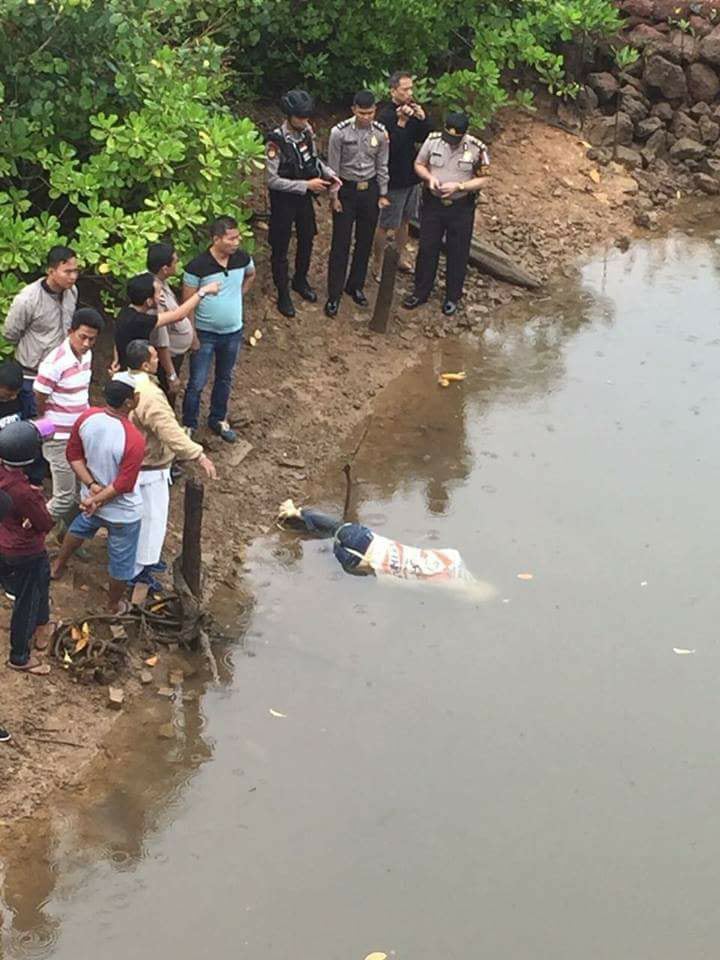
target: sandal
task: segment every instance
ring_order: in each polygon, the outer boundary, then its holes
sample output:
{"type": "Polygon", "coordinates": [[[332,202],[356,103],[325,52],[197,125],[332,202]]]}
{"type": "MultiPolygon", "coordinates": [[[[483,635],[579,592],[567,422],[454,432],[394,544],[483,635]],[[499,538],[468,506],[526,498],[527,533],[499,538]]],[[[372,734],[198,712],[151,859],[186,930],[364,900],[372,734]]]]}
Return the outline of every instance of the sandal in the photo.
{"type": "Polygon", "coordinates": [[[51,668],[49,664],[40,662],[31,658],[26,664],[20,665],[14,664],[10,661],[7,661],[7,666],[13,670],[30,674],[34,676],[46,676],[51,672],[51,668]]]}

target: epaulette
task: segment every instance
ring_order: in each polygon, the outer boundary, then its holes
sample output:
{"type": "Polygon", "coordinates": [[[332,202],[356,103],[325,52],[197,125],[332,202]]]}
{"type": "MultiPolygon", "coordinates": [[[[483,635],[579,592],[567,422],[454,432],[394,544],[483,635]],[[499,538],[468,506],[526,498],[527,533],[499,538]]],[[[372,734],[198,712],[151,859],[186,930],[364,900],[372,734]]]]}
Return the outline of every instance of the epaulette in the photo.
{"type": "Polygon", "coordinates": [[[428,139],[436,139],[441,138],[443,132],[439,131],[433,131],[428,134],[428,139]]]}
{"type": "Polygon", "coordinates": [[[373,127],[374,127],[386,133],[386,129],[385,125],[378,121],[374,120],[372,122],[373,127]]]}
{"type": "Polygon", "coordinates": [[[337,130],[338,129],[343,129],[350,125],[353,121],[354,118],[349,118],[343,121],[342,121],[336,125],[337,130]]]}
{"type": "Polygon", "coordinates": [[[487,148],[485,143],[478,138],[472,135],[466,133],[466,138],[474,145],[478,147],[482,150],[486,150],[487,148]]]}

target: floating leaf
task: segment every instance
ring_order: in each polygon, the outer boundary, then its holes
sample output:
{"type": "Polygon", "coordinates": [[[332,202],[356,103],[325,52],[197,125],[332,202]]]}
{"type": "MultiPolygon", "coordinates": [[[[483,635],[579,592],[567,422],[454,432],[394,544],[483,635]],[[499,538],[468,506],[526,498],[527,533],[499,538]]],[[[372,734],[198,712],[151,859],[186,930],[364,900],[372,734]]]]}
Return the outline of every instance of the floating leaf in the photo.
{"type": "Polygon", "coordinates": [[[535,575],[531,573],[520,573],[516,575],[518,579],[526,581],[533,580],[535,575]]]}
{"type": "Polygon", "coordinates": [[[285,714],[277,711],[271,708],[270,707],[269,712],[273,717],[280,718],[285,718],[288,716],[285,714]]]}
{"type": "Polygon", "coordinates": [[[678,648],[674,647],[673,652],[678,655],[688,655],[693,654],[697,651],[694,649],[678,648]]]}
{"type": "Polygon", "coordinates": [[[387,960],[388,955],[383,952],[373,952],[366,957],[365,960],[387,960]]]}
{"type": "Polygon", "coordinates": [[[462,381],[466,379],[466,373],[463,371],[455,373],[444,373],[440,374],[440,378],[446,380],[450,382],[457,382],[462,381]]]}

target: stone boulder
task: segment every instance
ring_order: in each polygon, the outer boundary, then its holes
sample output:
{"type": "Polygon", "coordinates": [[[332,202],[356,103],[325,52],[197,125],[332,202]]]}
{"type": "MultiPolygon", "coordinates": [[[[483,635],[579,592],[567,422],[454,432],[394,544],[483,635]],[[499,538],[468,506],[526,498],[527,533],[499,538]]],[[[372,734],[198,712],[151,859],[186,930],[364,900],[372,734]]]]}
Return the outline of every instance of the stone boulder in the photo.
{"type": "Polygon", "coordinates": [[[688,91],[690,98],[693,103],[700,101],[707,103],[713,102],[720,91],[720,80],[713,68],[704,63],[696,62],[689,65],[686,72],[688,91]]]}
{"type": "Polygon", "coordinates": [[[698,172],[693,175],[693,182],[696,188],[706,194],[711,195],[717,195],[720,191],[720,183],[712,176],[703,172],[698,172]]]}
{"type": "Polygon", "coordinates": [[[664,130],[663,122],[657,117],[649,117],[642,120],[636,125],[635,130],[636,138],[640,141],[646,141],[656,132],[660,130],[664,130]]]}
{"type": "MultiPolygon", "coordinates": [[[[626,146],[618,145],[615,152],[615,160],[624,167],[632,169],[638,169],[642,167],[642,157],[639,151],[626,146]]],[[[635,188],[633,192],[637,192],[637,184],[634,180],[635,188]]]]}
{"type": "Polygon", "coordinates": [[[680,57],[680,62],[686,64],[695,62],[699,56],[699,41],[693,35],[680,30],[673,30],[669,35],[671,44],[677,49],[680,57]]]}
{"type": "Polygon", "coordinates": [[[702,38],[712,32],[713,28],[712,24],[702,16],[694,15],[689,16],[689,22],[695,37],[702,38]]]}
{"type": "MultiPolygon", "coordinates": [[[[616,117],[594,116],[590,121],[586,129],[587,138],[594,146],[612,146],[615,142],[616,117]]],[[[634,126],[630,118],[622,112],[617,115],[617,144],[628,145],[633,142],[634,126]]]]}
{"type": "Polygon", "coordinates": [[[677,110],[674,115],[671,127],[672,132],[677,139],[685,137],[699,141],[700,139],[700,133],[698,124],[683,110],[677,110]]]}
{"type": "Polygon", "coordinates": [[[623,0],[621,7],[622,12],[628,17],[637,17],[641,19],[652,19],[655,5],[653,0],[623,0]]]}
{"type": "Polygon", "coordinates": [[[577,97],[577,102],[578,108],[586,114],[592,113],[599,107],[599,98],[593,89],[585,84],[580,90],[577,97]]]}
{"type": "Polygon", "coordinates": [[[619,82],[613,74],[606,72],[590,73],[587,78],[587,84],[596,94],[601,104],[606,104],[611,102],[615,97],[619,90],[619,82]]]}
{"type": "Polygon", "coordinates": [[[710,144],[716,143],[720,137],[720,125],[708,116],[702,116],[698,124],[700,136],[703,143],[710,144]]]}
{"type": "Polygon", "coordinates": [[[702,116],[711,116],[712,111],[709,105],[703,101],[699,101],[698,103],[694,104],[687,109],[687,113],[695,120],[699,120],[702,116]]]}
{"type": "Polygon", "coordinates": [[[679,162],[689,160],[700,160],[705,156],[707,149],[704,145],[687,137],[680,137],[673,145],[670,149],[670,157],[673,162],[679,162]]]}
{"type": "Polygon", "coordinates": [[[701,40],[699,46],[699,56],[701,60],[715,66],[720,66],[720,27],[716,27],[715,29],[701,40]]]}
{"type": "Polygon", "coordinates": [[[629,116],[633,123],[636,124],[645,119],[649,113],[649,109],[638,95],[622,95],[620,103],[621,111],[629,116]]]}
{"type": "Polygon", "coordinates": [[[712,157],[707,157],[700,161],[700,167],[702,171],[720,180],[720,159],[712,157]]]}
{"type": "Polygon", "coordinates": [[[673,121],[674,112],[670,104],[664,102],[660,102],[652,106],[650,113],[652,117],[656,117],[665,123],[669,123],[673,121]]]}
{"type": "Polygon", "coordinates": [[[638,24],[627,36],[627,40],[630,45],[638,49],[643,50],[646,46],[651,44],[656,45],[662,44],[666,42],[665,35],[654,27],[647,24],[638,24]]]}
{"type": "Polygon", "coordinates": [[[685,74],[681,66],[673,63],[664,56],[655,54],[648,58],[644,73],[644,80],[651,87],[659,91],[668,100],[683,100],[687,93],[687,84],[685,74]]]}

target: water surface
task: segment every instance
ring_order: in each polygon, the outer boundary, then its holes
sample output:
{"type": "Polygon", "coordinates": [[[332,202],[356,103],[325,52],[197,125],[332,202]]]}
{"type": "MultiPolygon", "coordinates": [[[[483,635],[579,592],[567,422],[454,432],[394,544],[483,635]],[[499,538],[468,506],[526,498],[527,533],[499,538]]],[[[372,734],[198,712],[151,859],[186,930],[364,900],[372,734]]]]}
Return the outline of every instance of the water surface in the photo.
{"type": "MultiPolygon", "coordinates": [[[[9,960],[248,958],[350,960],[379,949],[400,960],[483,957],[567,960],[698,960],[716,955],[720,938],[716,893],[720,869],[720,738],[716,520],[720,451],[715,435],[720,416],[720,249],[711,239],[677,235],[593,260],[580,277],[475,343],[443,342],[385,394],[355,463],[357,516],[383,534],[417,545],[456,547],[476,574],[496,586],[497,599],[478,605],[440,589],[387,584],[343,575],[326,544],[278,532],[252,547],[250,581],[255,603],[243,645],[226,652],[222,685],[175,709],[178,740],[157,741],[153,717],[127,741],[136,748],[82,796],[57,803],[51,833],[5,861],[1,950],[9,960]],[[468,380],[443,391],[435,383],[438,371],[464,368],[468,380]]],[[[332,469],[317,499],[328,510],[343,504],[341,474],[332,469]]]]}

